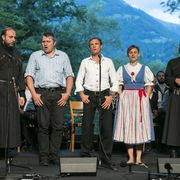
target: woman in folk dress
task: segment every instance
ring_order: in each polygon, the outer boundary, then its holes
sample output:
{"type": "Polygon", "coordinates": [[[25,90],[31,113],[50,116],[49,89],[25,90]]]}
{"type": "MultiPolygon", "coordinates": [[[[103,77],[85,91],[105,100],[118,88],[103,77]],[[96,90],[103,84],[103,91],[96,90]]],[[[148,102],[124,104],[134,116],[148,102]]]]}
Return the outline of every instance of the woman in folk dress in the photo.
{"type": "Polygon", "coordinates": [[[114,124],[114,128],[113,139],[119,142],[124,142],[127,146],[128,153],[129,157],[127,164],[135,163],[133,153],[133,146],[136,145],[136,164],[140,165],[144,165],[141,160],[142,150],[142,145],[147,142],[154,141],[154,132],[152,118],[151,109],[149,101],[149,96],[151,92],[152,87],[154,78],[153,74],[147,66],[141,64],[137,61],[140,54],[138,46],[131,45],[127,50],[127,55],[129,58],[130,62],[124,66],[122,66],[118,69],[117,74],[119,82],[119,103],[116,112],[114,124]],[[144,88],[146,88],[146,93],[144,89],[144,88]]]}

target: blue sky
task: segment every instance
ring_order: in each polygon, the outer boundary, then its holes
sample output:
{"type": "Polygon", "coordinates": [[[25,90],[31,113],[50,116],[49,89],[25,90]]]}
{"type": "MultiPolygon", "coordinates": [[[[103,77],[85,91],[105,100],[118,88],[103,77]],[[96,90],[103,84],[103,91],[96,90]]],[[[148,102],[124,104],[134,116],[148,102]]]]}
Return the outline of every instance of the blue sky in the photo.
{"type": "MultiPolygon", "coordinates": [[[[141,9],[150,15],[157,18],[162,20],[168,22],[179,24],[180,24],[180,18],[177,17],[180,15],[180,13],[178,12],[171,14],[168,12],[165,13],[166,8],[162,7],[160,4],[163,0],[124,0],[126,2],[132,6],[137,8],[141,9]]],[[[168,1],[166,0],[164,0],[164,1],[168,1]]]]}

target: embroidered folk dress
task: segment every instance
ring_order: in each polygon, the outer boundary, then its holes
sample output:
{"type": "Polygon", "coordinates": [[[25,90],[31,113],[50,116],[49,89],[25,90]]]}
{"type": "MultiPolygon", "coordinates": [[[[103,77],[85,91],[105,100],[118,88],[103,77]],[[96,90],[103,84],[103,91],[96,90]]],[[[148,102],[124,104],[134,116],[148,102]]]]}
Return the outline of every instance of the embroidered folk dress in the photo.
{"type": "Polygon", "coordinates": [[[119,101],[115,116],[113,135],[114,141],[124,142],[126,144],[141,144],[147,142],[154,141],[154,133],[152,117],[151,109],[148,96],[143,88],[147,85],[152,85],[153,78],[154,78],[152,73],[148,67],[138,63],[135,67],[128,64],[119,68],[122,68],[117,71],[123,71],[119,74],[122,74],[123,81],[119,80],[120,84],[124,85],[124,89],[122,93],[119,98],[119,101]],[[134,67],[134,71],[132,71],[133,69],[134,67]]]}

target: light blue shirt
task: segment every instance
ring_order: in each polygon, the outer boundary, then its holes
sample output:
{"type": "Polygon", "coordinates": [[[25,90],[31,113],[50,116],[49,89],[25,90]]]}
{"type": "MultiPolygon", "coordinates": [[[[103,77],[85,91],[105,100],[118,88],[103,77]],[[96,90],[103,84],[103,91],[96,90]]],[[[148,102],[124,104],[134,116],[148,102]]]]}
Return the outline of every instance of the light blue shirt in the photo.
{"type": "Polygon", "coordinates": [[[34,82],[34,87],[37,88],[39,87],[44,88],[58,87],[61,86],[66,87],[66,78],[70,76],[74,77],[74,76],[70,62],[69,58],[66,53],[63,52],[59,50],[55,49],[55,53],[53,57],[49,58],[43,50],[40,50],[33,53],[31,55],[28,62],[25,74],[25,77],[30,76],[33,78],[34,82]]]}

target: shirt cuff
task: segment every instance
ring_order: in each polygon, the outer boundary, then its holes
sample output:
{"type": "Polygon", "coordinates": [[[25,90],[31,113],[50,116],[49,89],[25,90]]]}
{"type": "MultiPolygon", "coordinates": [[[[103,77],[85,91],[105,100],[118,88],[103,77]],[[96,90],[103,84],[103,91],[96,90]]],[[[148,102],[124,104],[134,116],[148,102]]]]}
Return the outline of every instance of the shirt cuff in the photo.
{"type": "Polygon", "coordinates": [[[147,82],[149,83],[145,83],[145,86],[153,86],[155,84],[151,82],[147,82]]]}
{"type": "Polygon", "coordinates": [[[76,89],[74,93],[75,95],[80,92],[85,90],[83,89],[85,88],[80,88],[76,89]]]}
{"type": "Polygon", "coordinates": [[[68,78],[70,76],[74,78],[74,74],[72,73],[68,74],[66,74],[66,78],[68,78]]]}
{"type": "Polygon", "coordinates": [[[116,87],[113,86],[109,89],[114,92],[118,92],[118,89],[120,88],[116,87]]]}
{"type": "Polygon", "coordinates": [[[25,78],[28,76],[32,77],[34,80],[34,74],[29,73],[25,73],[24,75],[24,79],[25,78]]]}

